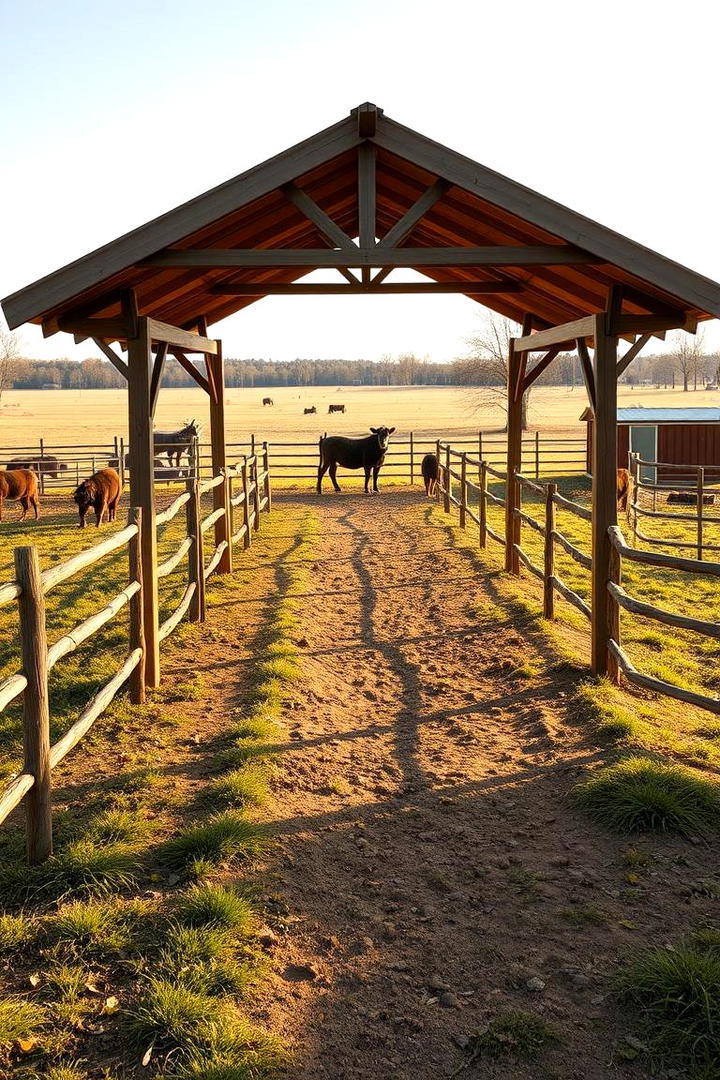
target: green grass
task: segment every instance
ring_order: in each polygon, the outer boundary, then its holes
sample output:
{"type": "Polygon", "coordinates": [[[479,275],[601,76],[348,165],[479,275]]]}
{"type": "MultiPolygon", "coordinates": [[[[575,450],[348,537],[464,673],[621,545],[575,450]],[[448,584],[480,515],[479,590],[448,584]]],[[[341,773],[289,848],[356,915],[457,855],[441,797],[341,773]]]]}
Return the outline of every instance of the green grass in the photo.
{"type": "Polygon", "coordinates": [[[559,1037],[554,1027],[540,1016],[515,1009],[499,1015],[484,1028],[471,1036],[465,1050],[466,1059],[453,1075],[457,1074],[484,1057],[489,1058],[515,1057],[529,1059],[535,1058],[550,1045],[559,1041],[559,1037]]]}
{"type": "Polygon", "coordinates": [[[266,802],[269,794],[268,775],[267,769],[260,764],[249,763],[242,768],[236,769],[215,781],[204,793],[204,799],[219,808],[258,806],[266,802]]]}
{"type": "Polygon", "coordinates": [[[158,823],[144,816],[138,811],[115,808],[103,812],[94,819],[87,832],[88,839],[104,844],[113,843],[142,844],[157,830],[158,823]]]}
{"type": "Polygon", "coordinates": [[[638,756],[634,756],[599,770],[575,788],[571,800],[593,820],[618,832],[659,832],[676,833],[687,836],[708,836],[720,827],[720,785],[696,774],[685,767],[638,756]]]}
{"type": "Polygon", "coordinates": [[[191,927],[222,927],[234,930],[236,935],[249,935],[255,927],[256,917],[250,902],[236,892],[218,885],[207,884],[193,887],[183,895],[176,909],[176,917],[181,923],[191,927]]]}
{"type": "Polygon", "coordinates": [[[672,947],[648,948],[632,954],[621,969],[616,979],[616,988],[621,1005],[634,1008],[643,1027],[652,1062],[657,1066],[678,1068],[695,1080],[710,1080],[720,1073],[720,932],[714,931],[711,936],[699,934],[672,947]]]}
{"type": "Polygon", "coordinates": [[[179,868],[187,867],[193,859],[201,859],[217,864],[234,857],[251,857],[261,852],[267,843],[267,835],[263,829],[235,811],[227,811],[212,817],[205,822],[186,829],[167,843],[164,854],[170,865],[179,868]]]}
{"type": "Polygon", "coordinates": [[[0,915],[0,953],[10,952],[28,945],[35,940],[38,930],[37,921],[31,916],[22,913],[18,914],[6,914],[0,915]]]}
{"type": "Polygon", "coordinates": [[[47,1018],[46,1012],[40,1005],[30,1002],[23,998],[11,995],[0,999],[0,1059],[14,1049],[19,1040],[26,1041],[31,1044],[40,1041],[47,1018]]]}

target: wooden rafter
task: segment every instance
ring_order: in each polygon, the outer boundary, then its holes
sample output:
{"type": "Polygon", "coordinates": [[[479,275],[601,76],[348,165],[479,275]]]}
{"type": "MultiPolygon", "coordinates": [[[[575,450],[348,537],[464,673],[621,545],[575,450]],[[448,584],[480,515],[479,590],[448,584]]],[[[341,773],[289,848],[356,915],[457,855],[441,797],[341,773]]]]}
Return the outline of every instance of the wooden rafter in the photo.
{"type": "Polygon", "coordinates": [[[640,352],[651,339],[653,334],[647,333],[640,336],[637,340],[618,361],[617,368],[617,379],[621,376],[640,352]]]}
{"type": "Polygon", "coordinates": [[[583,378],[590,403],[593,413],[595,412],[596,404],[596,388],[595,375],[593,365],[585,338],[577,338],[577,349],[580,360],[583,378]]]}
{"type": "Polygon", "coordinates": [[[121,359],[107,343],[100,338],[93,338],[93,341],[119,373],[127,380],[128,376],[128,367],[124,360],[121,359]]]}
{"type": "Polygon", "coordinates": [[[595,327],[595,316],[588,316],[577,320],[549,328],[530,335],[526,335],[516,340],[514,349],[519,352],[526,351],[539,351],[556,344],[570,348],[575,339],[589,337],[593,335],[595,327]]]}
{"type": "MultiPolygon", "coordinates": [[[[550,348],[536,363],[532,369],[523,376],[521,390],[523,395],[562,350],[560,345],[550,348]]],[[[527,352],[522,355],[527,359],[527,352]]]]}
{"type": "Polygon", "coordinates": [[[180,349],[193,352],[201,352],[215,354],[217,350],[217,344],[214,340],[148,317],[148,328],[152,342],[165,342],[180,349]]]}
{"type": "Polygon", "coordinates": [[[168,344],[162,341],[158,346],[153,366],[150,390],[150,408],[151,416],[154,418],[160,386],[163,371],[168,351],[168,344]]]}
{"type": "Polygon", "coordinates": [[[300,283],[296,284],[256,283],[229,283],[212,286],[210,291],[216,295],[243,296],[340,295],[368,294],[381,295],[451,293],[460,294],[483,295],[523,292],[523,283],[501,281],[405,282],[389,283],[377,286],[374,280],[367,284],[361,283],[344,285],[337,283],[300,283]]]}
{"type": "Polygon", "coordinates": [[[451,185],[440,177],[423,193],[396,224],[391,227],[379,243],[378,247],[393,248],[402,242],[411,232],[428,211],[447,191],[451,185]]]}
{"type": "Polygon", "coordinates": [[[208,395],[211,396],[211,389],[207,379],[184,353],[180,348],[174,347],[169,347],[170,354],[179,362],[181,366],[208,395]]]}
{"type": "Polygon", "coordinates": [[[303,267],[314,269],[348,266],[457,266],[594,265],[603,261],[577,248],[566,245],[517,245],[399,247],[387,243],[390,233],[374,247],[357,246],[343,233],[345,244],[335,243],[341,250],[322,248],[206,249],[165,250],[142,261],[142,266],[166,268],[303,267]]]}
{"type": "Polygon", "coordinates": [[[357,249],[351,238],[315,203],[313,199],[294,183],[289,183],[282,187],[283,192],[290,201],[311,221],[333,246],[352,251],[357,249]]]}

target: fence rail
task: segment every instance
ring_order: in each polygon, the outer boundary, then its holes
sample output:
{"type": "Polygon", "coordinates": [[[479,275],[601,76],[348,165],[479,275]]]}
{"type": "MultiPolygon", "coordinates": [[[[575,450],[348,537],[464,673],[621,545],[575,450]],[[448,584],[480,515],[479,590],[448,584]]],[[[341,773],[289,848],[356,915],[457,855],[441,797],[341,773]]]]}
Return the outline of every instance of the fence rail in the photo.
{"type": "MultiPolygon", "coordinates": [[[[555,564],[555,549],[560,548],[585,570],[592,571],[592,559],[557,529],[556,512],[559,508],[591,524],[593,514],[585,507],[559,494],[555,483],[539,484],[516,470],[510,478],[519,492],[526,491],[544,502],[544,518],[541,522],[520,506],[512,507],[511,520],[530,529],[543,538],[543,567],[539,566],[522,547],[521,534],[508,545],[507,536],[496,532],[487,522],[487,505],[505,507],[506,499],[488,491],[488,475],[507,484],[507,476],[443,442],[437,442],[437,455],[441,468],[436,498],[443,498],[445,512],[449,514],[452,507],[458,507],[460,527],[466,527],[467,517],[479,525],[479,545],[485,549],[488,536],[509,551],[514,572],[521,566],[543,583],[543,616],[548,619],[555,618],[555,599],[556,593],[591,622],[593,609],[580,595],[558,576],[555,564]],[[467,480],[468,466],[479,469],[480,484],[467,480]],[[472,504],[477,495],[477,512],[472,504]]],[[[639,671],[621,647],[620,612],[624,611],[720,641],[720,624],[672,612],[630,596],[622,585],[622,559],[662,568],[720,578],[720,563],[665,554],[628,546],[619,527],[613,525],[608,534],[612,546],[611,579],[606,584],[612,632],[608,648],[610,674],[616,681],[619,671],[631,683],[691,704],[720,715],[720,699],[683,688],[639,671]]],[[[700,486],[697,504],[704,491],[700,486]]]]}
{"type": "Polygon", "coordinates": [[[708,485],[708,479],[713,476],[720,480],[720,467],[707,465],[688,466],[642,459],[637,454],[629,453],[629,469],[632,481],[632,492],[629,508],[629,517],[634,539],[649,545],[679,549],[694,548],[699,561],[703,560],[706,552],[720,552],[720,543],[709,543],[706,538],[706,527],[720,525],[720,517],[706,512],[705,507],[714,504],[715,495],[720,494],[720,487],[708,485]],[[638,528],[638,516],[655,521],[695,523],[695,540],[649,535],[638,528]],[[657,510],[658,494],[667,496],[689,497],[689,504],[695,506],[694,513],[657,510]],[[641,492],[648,492],[652,499],[652,510],[639,504],[641,492]],[[658,482],[658,477],[675,473],[677,483],[658,482]],[[648,472],[654,476],[654,480],[648,480],[648,472]]]}
{"type": "MultiPolygon", "coordinates": [[[[36,547],[15,548],[16,580],[0,584],[0,607],[17,600],[23,669],[0,680],[0,712],[22,694],[24,767],[0,792],[0,824],[23,801],[26,809],[27,860],[31,865],[46,860],[52,851],[51,771],[84,736],[129,679],[131,702],[141,704],[145,696],[145,636],[143,622],[143,583],[140,547],[144,524],[139,508],[130,508],[127,526],[99,543],[41,573],[36,547]],[[97,691],[70,729],[51,747],[48,675],[51,669],[125,609],[129,608],[128,655],[110,680],[97,691]],[[128,585],[109,600],[104,607],[70,629],[48,648],[44,599],[51,590],[124,547],[128,550],[128,585]]],[[[187,583],[179,602],[158,628],[159,641],[167,639],[187,615],[197,623],[205,620],[205,582],[220,568],[227,553],[241,539],[248,548],[260,524],[260,515],[271,508],[269,455],[266,444],[261,453],[245,457],[241,463],[199,483],[196,467],[186,482],[186,490],[154,518],[156,530],[165,526],[186,506],[186,532],[175,551],[154,568],[158,580],[174,573],[183,561],[187,560],[187,583]],[[222,519],[227,522],[226,537],[217,541],[206,565],[202,536],[222,519]],[[220,488],[224,491],[223,504],[201,520],[199,509],[201,494],[220,488]],[[233,531],[234,508],[242,507],[243,525],[233,531]],[[243,490],[233,495],[232,486],[240,480],[243,490]],[[247,507],[252,497],[253,507],[251,515],[247,507]]]]}

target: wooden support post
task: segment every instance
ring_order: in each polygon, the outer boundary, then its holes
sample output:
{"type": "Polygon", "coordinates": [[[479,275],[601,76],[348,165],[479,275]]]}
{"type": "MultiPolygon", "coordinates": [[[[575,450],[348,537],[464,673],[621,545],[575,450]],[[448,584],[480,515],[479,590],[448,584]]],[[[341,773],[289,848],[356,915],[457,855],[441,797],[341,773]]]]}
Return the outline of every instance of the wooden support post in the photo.
{"type": "Polygon", "coordinates": [[[487,463],[482,461],[480,467],[480,486],[479,509],[479,542],[481,548],[486,548],[487,544],[487,463]]]}
{"type": "Polygon", "coordinates": [[[478,431],[478,457],[481,462],[483,458],[483,438],[482,431],[478,431]]]}
{"type": "Polygon", "coordinates": [[[130,700],[132,704],[140,705],[145,703],[145,656],[143,614],[143,584],[141,547],[142,525],[142,509],[138,507],[131,507],[128,512],[128,525],[136,524],[139,532],[130,539],[128,549],[128,575],[129,583],[136,581],[140,583],[140,591],[133,596],[129,603],[129,647],[131,652],[138,648],[143,650],[141,658],[130,677],[129,684],[130,700]]]}
{"type": "MultiPolygon", "coordinates": [[[[205,354],[208,371],[211,375],[211,382],[217,389],[217,401],[210,396],[211,455],[213,476],[226,472],[225,401],[224,366],[223,362],[222,343],[218,339],[216,354],[205,354]]],[[[213,489],[213,510],[222,508],[226,511],[216,522],[214,527],[215,547],[224,542],[227,544],[216,571],[220,574],[232,573],[231,523],[230,519],[229,488],[227,477],[224,482],[213,489]]]]}
{"type": "Polygon", "coordinates": [[[410,433],[410,484],[414,486],[414,436],[412,430],[410,433]]]}
{"type": "Polygon", "coordinates": [[[188,552],[188,584],[196,583],[196,590],[191,601],[189,611],[189,620],[196,622],[205,622],[205,591],[204,568],[203,535],[200,528],[200,500],[198,494],[198,478],[196,469],[191,467],[190,474],[186,481],[186,489],[190,496],[186,506],[186,527],[187,535],[194,537],[194,542],[188,552]]]}
{"type": "Polygon", "coordinates": [[[267,501],[266,512],[270,514],[272,502],[270,476],[269,461],[269,450],[268,441],[263,441],[263,470],[265,475],[264,482],[264,496],[267,501]]]}
{"type": "Polygon", "coordinates": [[[514,474],[521,470],[522,454],[522,394],[520,389],[521,379],[522,354],[516,351],[514,339],[510,339],[508,363],[507,412],[507,441],[505,533],[506,538],[505,559],[505,570],[514,574],[519,574],[519,559],[512,545],[520,543],[519,526],[519,518],[513,513],[519,506],[519,486],[514,474]]]}
{"type": "Polygon", "coordinates": [[[704,493],[704,467],[701,466],[697,468],[697,559],[702,561],[703,557],[703,515],[704,493]]]}
{"type": "Polygon", "coordinates": [[[535,434],[535,476],[536,480],[540,480],[540,435],[538,430],[535,434]]]}
{"type": "Polygon", "coordinates": [[[45,495],[45,480],[44,457],[44,439],[41,437],[39,441],[40,453],[39,469],[40,491],[41,495],[45,495]]]}
{"type": "Polygon", "coordinates": [[[467,497],[467,477],[466,452],[462,452],[461,461],[460,501],[459,521],[460,527],[464,529],[466,525],[467,497]]]}
{"type": "Polygon", "coordinates": [[[141,552],[142,556],[145,658],[145,671],[146,685],[154,689],[160,684],[158,583],[157,574],[157,546],[154,493],[154,454],[150,395],[152,364],[151,341],[147,318],[141,316],[137,321],[137,336],[128,339],[129,454],[132,464],[130,474],[130,504],[142,510],[141,552]]]}
{"type": "Polygon", "coordinates": [[[249,485],[247,457],[244,457],[241,468],[241,472],[244,495],[243,505],[243,517],[245,529],[244,538],[244,549],[250,548],[252,542],[250,522],[249,495],[249,485]]]}
{"type": "MultiPolygon", "coordinates": [[[[615,598],[608,592],[606,597],[607,603],[607,613],[609,629],[609,636],[615,641],[617,645],[621,646],[620,606],[615,598]]],[[[619,552],[611,544],[608,576],[608,580],[619,586],[622,584],[622,560],[619,552]]],[[[607,662],[607,676],[613,684],[620,685],[620,671],[616,658],[608,651],[607,662]]]]}
{"type": "Polygon", "coordinates": [[[27,680],[23,698],[24,771],[33,775],[35,782],[25,798],[27,851],[28,865],[43,863],[53,853],[52,828],[47,645],[44,595],[37,549],[33,547],[20,547],[15,549],[15,577],[22,591],[18,599],[23,672],[27,680]]]}
{"type": "Polygon", "coordinates": [[[260,530],[260,497],[258,477],[259,477],[258,458],[256,454],[253,458],[253,463],[251,467],[251,476],[253,483],[253,495],[252,493],[253,502],[254,522],[253,527],[256,532],[260,530]]]}
{"type": "Polygon", "coordinates": [[[451,500],[452,480],[450,472],[451,465],[450,446],[446,443],[445,466],[444,503],[444,510],[446,514],[450,514],[451,510],[451,500]]]}
{"type": "Polygon", "coordinates": [[[119,465],[119,473],[123,490],[126,485],[125,448],[124,437],[120,436],[120,441],[118,457],[119,465]]]}
{"type": "Polygon", "coordinates": [[[637,458],[637,454],[631,453],[629,458],[631,477],[631,519],[632,523],[633,539],[636,544],[637,540],[637,521],[638,517],[637,506],[639,494],[638,488],[639,472],[637,458]]]}
{"type": "Polygon", "coordinates": [[[554,590],[552,580],[554,573],[554,536],[556,525],[556,509],[554,498],[557,491],[556,483],[549,483],[546,487],[544,556],[544,587],[543,614],[545,618],[550,620],[554,619],[554,590]]]}
{"type": "Polygon", "coordinates": [[[608,671],[608,640],[610,636],[607,595],[607,583],[609,579],[611,546],[608,535],[608,528],[617,523],[616,479],[617,459],[617,388],[616,377],[617,355],[617,338],[607,333],[605,314],[593,316],[595,348],[595,379],[596,405],[593,430],[592,531],[592,607],[591,630],[591,667],[594,674],[605,675],[608,671]]]}
{"type": "Polygon", "coordinates": [[[440,498],[440,489],[442,482],[442,468],[440,462],[441,453],[440,448],[440,442],[439,438],[436,442],[436,448],[435,452],[438,471],[438,478],[435,489],[435,494],[436,502],[439,502],[440,498]]]}

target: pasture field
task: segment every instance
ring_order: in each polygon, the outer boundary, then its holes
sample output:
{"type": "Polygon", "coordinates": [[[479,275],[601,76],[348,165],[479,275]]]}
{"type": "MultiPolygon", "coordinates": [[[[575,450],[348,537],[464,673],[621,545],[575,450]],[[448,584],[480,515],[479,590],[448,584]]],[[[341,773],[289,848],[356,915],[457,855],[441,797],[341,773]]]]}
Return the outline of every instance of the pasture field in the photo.
{"type": "MultiPolygon", "coordinates": [[[[478,430],[501,433],[504,422],[501,410],[478,406],[476,390],[459,387],[330,387],[228,388],[225,393],[228,442],[245,442],[251,433],[271,442],[316,440],[324,431],[352,435],[364,434],[369,426],[396,425],[398,438],[411,432],[433,439],[476,434],[478,430]],[[329,404],[345,403],[347,413],[328,416],[329,404]],[[303,408],[316,405],[317,415],[303,415],[303,408]],[[274,407],[262,406],[264,396],[273,398],[274,407]]],[[[56,445],[112,441],[113,436],[127,433],[127,406],[125,390],[5,391],[0,412],[0,448],[36,443],[40,437],[56,445]]],[[[529,416],[530,427],[562,437],[584,436],[586,426],[578,420],[587,403],[584,389],[543,387],[531,392],[529,416]]],[[[207,425],[208,403],[202,389],[161,389],[155,423],[159,429],[174,429],[193,417],[207,425]]],[[[720,404],[720,392],[688,392],[619,386],[618,397],[620,406],[710,406],[720,404]]]]}

